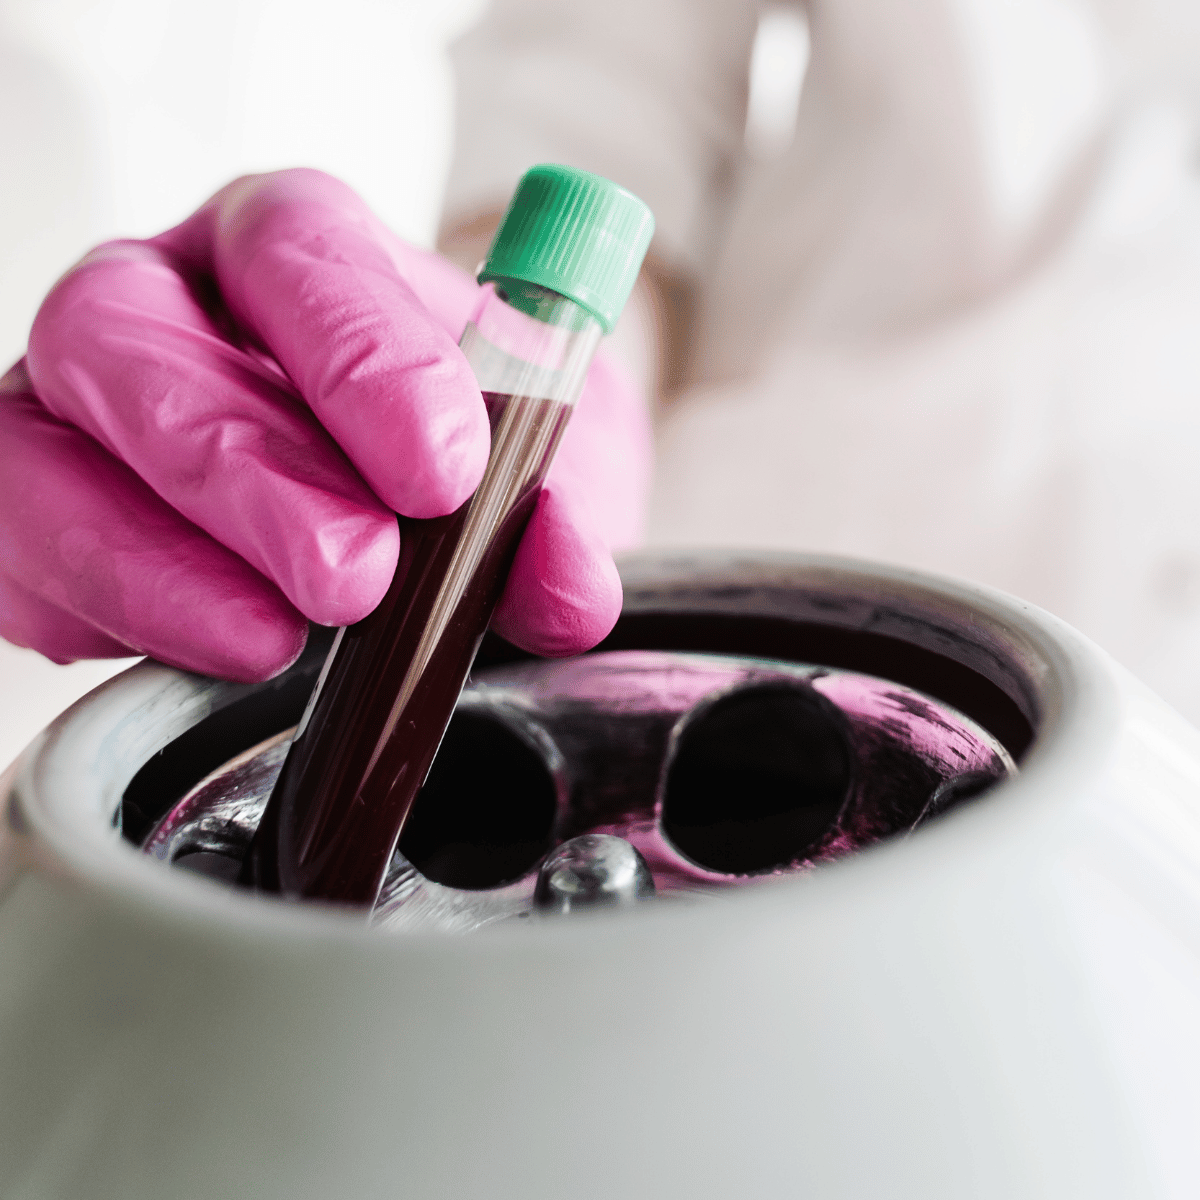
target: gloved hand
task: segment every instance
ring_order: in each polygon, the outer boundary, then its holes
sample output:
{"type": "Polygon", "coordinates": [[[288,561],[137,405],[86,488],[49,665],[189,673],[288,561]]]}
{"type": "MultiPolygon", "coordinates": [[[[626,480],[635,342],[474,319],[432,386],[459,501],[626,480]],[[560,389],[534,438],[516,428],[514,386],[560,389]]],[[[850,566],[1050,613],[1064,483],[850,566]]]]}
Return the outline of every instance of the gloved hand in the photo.
{"type": "MultiPolygon", "coordinates": [[[[59,661],[140,653],[196,671],[242,680],[266,679],[292,662],[304,644],[307,618],[330,625],[352,623],[373,610],[391,582],[400,546],[394,511],[425,518],[454,511],[476,488],[488,456],[489,428],[479,389],[456,343],[475,301],[478,286],[454,266],[395,238],[347,187],[316,171],[297,170],[236,180],[180,226],[147,242],[111,242],[90,253],[55,286],[35,319],[26,359],[0,381],[0,635],[59,661]]],[[[620,610],[620,585],[608,548],[636,537],[649,474],[649,438],[644,409],[616,368],[598,360],[521,545],[493,625],[503,636],[534,652],[562,655],[582,651],[606,635],[620,610]]]]}

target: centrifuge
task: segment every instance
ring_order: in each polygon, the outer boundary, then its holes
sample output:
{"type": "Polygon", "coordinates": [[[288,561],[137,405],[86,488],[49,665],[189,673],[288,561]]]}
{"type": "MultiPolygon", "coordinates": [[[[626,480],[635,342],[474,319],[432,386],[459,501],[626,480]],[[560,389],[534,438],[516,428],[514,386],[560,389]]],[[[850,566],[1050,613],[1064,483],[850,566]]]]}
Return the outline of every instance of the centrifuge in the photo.
{"type": "Polygon", "coordinates": [[[85,697],[45,730],[3,776],[0,836],[0,1196],[16,1198],[413,1197],[817,1196],[828,1198],[1195,1197],[1200,1180],[1200,742],[1196,731],[1086,639],[1045,612],[992,590],[876,564],[799,555],[653,555],[624,560],[625,606],[613,634],[591,654],[550,662],[486,641],[372,912],[261,896],[236,884],[240,864],[329,645],[317,630],[297,665],[267,684],[231,684],[144,661],[85,697]]]}

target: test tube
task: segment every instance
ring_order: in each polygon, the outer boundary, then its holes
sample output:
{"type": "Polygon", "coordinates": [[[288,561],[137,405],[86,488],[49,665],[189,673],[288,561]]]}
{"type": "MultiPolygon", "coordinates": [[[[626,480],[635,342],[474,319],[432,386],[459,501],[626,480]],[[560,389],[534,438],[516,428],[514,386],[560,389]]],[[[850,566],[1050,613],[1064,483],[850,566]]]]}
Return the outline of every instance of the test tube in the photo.
{"type": "Polygon", "coordinates": [[[374,904],[408,813],[428,773],[494,608],[602,335],[611,331],[635,281],[655,226],[649,208],[629,191],[597,176],[556,164],[528,170],[518,185],[478,277],[484,289],[459,344],[479,381],[491,426],[491,452],[484,476],[474,495],[453,514],[430,520],[399,519],[402,550],[393,583],[375,611],[358,623],[339,630],[244,862],[241,881],[264,891],[362,906],[374,904]]]}

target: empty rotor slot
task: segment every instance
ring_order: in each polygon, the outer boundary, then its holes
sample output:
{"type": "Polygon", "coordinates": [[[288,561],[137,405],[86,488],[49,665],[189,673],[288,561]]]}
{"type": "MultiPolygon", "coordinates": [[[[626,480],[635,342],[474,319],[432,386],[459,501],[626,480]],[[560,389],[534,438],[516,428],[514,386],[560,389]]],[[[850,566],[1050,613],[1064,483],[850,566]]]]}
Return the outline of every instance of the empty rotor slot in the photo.
{"type": "Polygon", "coordinates": [[[557,806],[557,789],[553,775],[538,751],[497,716],[458,710],[451,721],[427,779],[414,804],[398,845],[402,853],[426,878],[443,885],[472,890],[492,888],[519,878],[532,869],[552,845],[552,832],[557,806]]]}
{"type": "Polygon", "coordinates": [[[803,860],[821,844],[838,820],[850,787],[853,759],[847,725],[840,711],[812,688],[802,684],[772,682],[746,686],[723,695],[687,717],[677,733],[663,788],[662,828],[673,844],[691,860],[714,871],[736,875],[764,872],[803,860]]]}

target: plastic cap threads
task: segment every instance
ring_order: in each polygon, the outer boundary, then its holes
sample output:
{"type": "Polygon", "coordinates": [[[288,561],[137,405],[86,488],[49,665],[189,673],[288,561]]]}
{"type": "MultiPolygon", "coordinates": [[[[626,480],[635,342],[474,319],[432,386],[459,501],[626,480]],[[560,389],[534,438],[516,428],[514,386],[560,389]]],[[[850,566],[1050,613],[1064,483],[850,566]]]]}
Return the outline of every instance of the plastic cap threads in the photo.
{"type": "Polygon", "coordinates": [[[632,290],[654,231],[654,218],[647,205],[623,187],[594,174],[561,165],[542,164],[528,170],[518,184],[478,277],[480,283],[518,281],[545,287],[571,299],[595,316],[606,333],[611,332],[632,290]]]}

